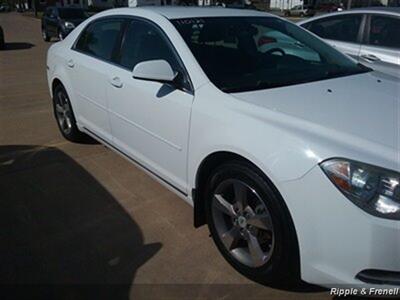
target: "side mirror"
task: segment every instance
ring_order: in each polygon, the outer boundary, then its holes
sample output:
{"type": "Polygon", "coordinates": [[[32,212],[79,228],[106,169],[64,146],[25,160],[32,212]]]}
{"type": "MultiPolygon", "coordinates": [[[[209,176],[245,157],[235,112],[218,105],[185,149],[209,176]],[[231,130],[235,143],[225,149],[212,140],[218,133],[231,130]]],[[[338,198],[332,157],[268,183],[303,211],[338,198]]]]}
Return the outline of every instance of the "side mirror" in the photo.
{"type": "Polygon", "coordinates": [[[164,60],[149,60],[151,61],[146,61],[139,63],[134,67],[133,72],[133,77],[136,79],[140,79],[144,80],[155,81],[165,83],[173,83],[176,77],[176,73],[173,72],[172,68],[168,62],[164,60]]]}

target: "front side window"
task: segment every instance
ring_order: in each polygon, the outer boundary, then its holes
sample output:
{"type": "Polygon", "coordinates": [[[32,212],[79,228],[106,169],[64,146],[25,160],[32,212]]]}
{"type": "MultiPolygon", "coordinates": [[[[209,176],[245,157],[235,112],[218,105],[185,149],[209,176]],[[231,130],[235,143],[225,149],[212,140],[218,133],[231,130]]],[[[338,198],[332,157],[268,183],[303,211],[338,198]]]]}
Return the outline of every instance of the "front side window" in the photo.
{"type": "Polygon", "coordinates": [[[151,24],[140,20],[134,20],[129,25],[126,31],[120,53],[120,64],[129,70],[133,70],[135,65],[141,62],[151,60],[166,60],[171,66],[174,71],[179,71],[180,67],[172,50],[168,42],[158,28],[151,24]]]}
{"type": "Polygon", "coordinates": [[[386,16],[373,15],[371,17],[368,44],[375,46],[395,48],[400,49],[400,19],[398,18],[386,16]]]}
{"type": "Polygon", "coordinates": [[[170,42],[164,33],[156,26],[150,22],[139,20],[132,20],[127,27],[119,55],[118,63],[125,68],[132,71],[138,63],[151,60],[164,60],[168,62],[173,70],[177,75],[177,80],[179,80],[183,88],[188,91],[191,90],[190,80],[182,64],[177,57],[170,42]]]}
{"type": "Polygon", "coordinates": [[[302,26],[304,27],[322,38],[340,41],[356,43],[358,36],[361,23],[362,19],[362,14],[356,14],[354,15],[350,14],[345,14],[345,15],[329,17],[314,21],[313,21],[302,26]]]}
{"type": "Polygon", "coordinates": [[[226,92],[236,92],[270,88],[290,85],[361,73],[370,70],[357,64],[333,48],[294,24],[274,17],[212,17],[204,18],[177,19],[172,21],[208,77],[217,87],[226,92]]]}
{"type": "Polygon", "coordinates": [[[74,48],[79,51],[101,59],[111,61],[113,56],[114,50],[118,40],[123,24],[123,20],[119,19],[114,19],[110,20],[105,20],[97,21],[88,26],[82,33],[79,38],[74,48]]]}

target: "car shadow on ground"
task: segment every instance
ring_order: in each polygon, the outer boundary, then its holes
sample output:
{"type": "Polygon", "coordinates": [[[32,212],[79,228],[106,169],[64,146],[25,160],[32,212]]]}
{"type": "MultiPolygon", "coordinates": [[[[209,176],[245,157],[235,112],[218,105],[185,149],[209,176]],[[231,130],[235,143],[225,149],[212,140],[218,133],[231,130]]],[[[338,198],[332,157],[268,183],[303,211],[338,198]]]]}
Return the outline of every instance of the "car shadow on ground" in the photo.
{"type": "Polygon", "coordinates": [[[35,46],[35,45],[31,43],[19,42],[13,42],[11,43],[5,43],[3,48],[2,51],[13,50],[20,50],[29,49],[35,46]]]}
{"type": "Polygon", "coordinates": [[[277,289],[284,291],[292,292],[305,293],[317,293],[327,291],[328,289],[301,281],[300,281],[296,283],[287,284],[283,283],[277,284],[272,284],[268,285],[269,287],[277,289]]]}
{"type": "Polygon", "coordinates": [[[162,245],[158,243],[144,245],[142,232],[139,227],[106,189],[84,169],[65,153],[55,148],[34,146],[0,146],[0,281],[2,285],[2,297],[8,288],[15,300],[29,294],[29,299],[39,298],[46,299],[128,299],[131,285],[134,279],[136,270],[159,251],[162,245]]]}

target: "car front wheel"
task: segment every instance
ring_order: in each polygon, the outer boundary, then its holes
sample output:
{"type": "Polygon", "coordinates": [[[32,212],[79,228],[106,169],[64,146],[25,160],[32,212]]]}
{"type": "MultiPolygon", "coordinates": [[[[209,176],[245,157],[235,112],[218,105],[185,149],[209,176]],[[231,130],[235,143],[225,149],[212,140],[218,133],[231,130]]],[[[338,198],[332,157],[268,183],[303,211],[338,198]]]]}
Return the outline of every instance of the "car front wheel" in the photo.
{"type": "Polygon", "coordinates": [[[299,278],[298,245],[293,223],[287,208],[283,201],[271,184],[260,171],[251,164],[246,162],[232,162],[219,167],[209,179],[206,193],[207,197],[206,207],[208,224],[213,240],[224,257],[234,268],[247,277],[260,283],[267,284],[297,283],[299,278]]]}

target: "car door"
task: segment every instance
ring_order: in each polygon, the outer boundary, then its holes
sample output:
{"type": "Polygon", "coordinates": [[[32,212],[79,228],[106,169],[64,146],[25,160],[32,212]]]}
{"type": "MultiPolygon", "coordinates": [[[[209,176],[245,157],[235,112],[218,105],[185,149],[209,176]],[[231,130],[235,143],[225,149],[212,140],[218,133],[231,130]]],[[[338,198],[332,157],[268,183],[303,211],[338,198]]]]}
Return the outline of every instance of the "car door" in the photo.
{"type": "Polygon", "coordinates": [[[118,62],[121,67],[114,67],[109,76],[108,92],[110,119],[114,146],[146,168],[159,176],[183,193],[187,193],[186,186],[187,150],[190,118],[193,96],[188,75],[173,46],[163,31],[153,23],[143,20],[130,19],[122,44],[118,62]],[[180,89],[159,82],[134,79],[131,72],[136,64],[145,61],[157,59],[166,60],[171,66],[174,71],[179,73],[182,80],[182,88],[180,89]]]}
{"type": "Polygon", "coordinates": [[[395,16],[372,14],[368,16],[364,42],[361,47],[360,54],[360,62],[376,70],[396,76],[400,78],[400,18],[395,16]]]}
{"type": "Polygon", "coordinates": [[[342,14],[319,19],[300,25],[309,30],[320,37],[326,40],[331,45],[346,54],[357,60],[359,56],[361,45],[360,41],[362,33],[364,18],[365,18],[363,14],[342,14]]]}
{"type": "Polygon", "coordinates": [[[67,63],[73,85],[77,108],[77,121],[88,130],[102,139],[109,142],[112,141],[110,125],[108,114],[108,100],[106,96],[109,74],[115,52],[115,48],[119,43],[121,37],[124,20],[120,18],[109,17],[94,21],[85,28],[79,37],[71,52],[71,57],[67,57],[67,63]]]}

